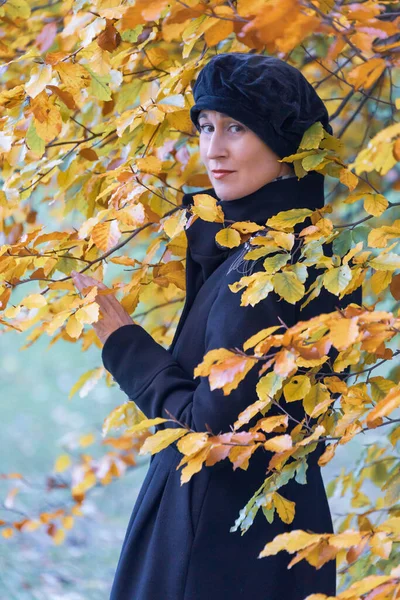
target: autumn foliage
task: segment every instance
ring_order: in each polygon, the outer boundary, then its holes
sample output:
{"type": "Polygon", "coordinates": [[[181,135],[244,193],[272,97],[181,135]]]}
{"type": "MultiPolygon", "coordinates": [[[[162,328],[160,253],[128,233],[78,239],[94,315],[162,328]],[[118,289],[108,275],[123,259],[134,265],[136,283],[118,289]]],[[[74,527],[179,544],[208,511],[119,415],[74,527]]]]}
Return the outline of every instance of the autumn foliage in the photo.
{"type": "MultiPolygon", "coordinates": [[[[217,349],[206,354],[193,375],[209,377],[211,389],[221,388],[227,396],[253,367],[259,369],[258,400],[238,415],[231,431],[216,435],[175,426],[150,433],[150,427],[170,420],[162,418],[150,420],[128,399],[104,418],[102,460],[84,454],[74,463],[68,455],[59,456],[54,473],[70,470],[73,507],[0,523],[3,538],[41,528],[59,544],[74,524],[86,496],[95,485],[108,485],[135,466],[136,454],[156,453],[175,441],[182,456],[182,486],[201,469],[228,458],[234,468],[246,469],[254,452],[264,449],[273,453],[262,485],[241,512],[232,530],[249,528],[258,509],[269,519],[292,522],[296,506],[277,491],[291,478],[306,482],[306,456],[324,441],[327,447],[319,462],[322,467],[334,458],[336,449],[372,429],[381,428],[381,443],[366,445],[362,462],[330,484],[330,493],[339,488],[351,494],[354,511],[345,516],[334,535],[295,531],[278,536],[264,547],[259,557],[286,551],[294,554],[291,565],[304,559],[317,568],[336,557],[343,577],[340,599],[386,600],[400,598],[399,542],[400,538],[399,474],[400,402],[398,355],[400,280],[400,218],[396,219],[400,150],[398,75],[400,41],[398,4],[388,2],[336,3],[330,0],[192,1],[169,0],[32,2],[9,0],[0,6],[1,27],[0,158],[2,170],[0,272],[0,320],[5,336],[27,331],[28,346],[45,334],[54,345],[60,338],[76,345],[77,353],[100,343],[90,325],[99,319],[96,285],[81,297],[71,280],[71,270],[85,272],[103,282],[109,266],[115,274],[110,285],[127,311],[162,345],[170,344],[184,299],[186,241],[184,229],[187,218],[180,205],[183,192],[211,186],[199,159],[197,133],[189,118],[192,85],[200,68],[217,52],[257,52],[278,56],[302,70],[327,105],[336,135],[330,136],[318,122],[306,131],[296,154],[286,157],[300,179],[313,169],[326,175],[331,189],[325,208],[315,211],[306,208],[279,212],[262,227],[252,222],[231,223],[216,235],[219,244],[233,249],[249,240],[248,259],[262,259],[264,270],[241,278],[230,290],[241,295],[241,305],[255,305],[273,291],[287,302],[303,306],[318,296],[322,288],[342,299],[362,285],[364,301],[286,328],[279,323],[250,337],[241,349],[217,349]],[[307,417],[293,428],[288,414],[269,415],[282,396],[288,402],[301,402],[307,417]],[[366,480],[379,490],[376,502],[360,490],[366,480]],[[322,271],[312,286],[307,285],[308,270],[315,267],[322,271]],[[23,284],[27,294],[15,305],[12,292],[23,284]],[[256,414],[260,417],[252,429],[245,427],[256,414]],[[326,245],[332,243],[332,256],[323,253],[326,245]],[[298,261],[290,261],[294,250],[299,252],[298,261]],[[330,349],[336,350],[336,360],[330,361],[330,349]]],[[[223,212],[211,196],[198,192],[192,212],[199,219],[223,222],[223,212]]],[[[111,386],[111,376],[99,365],[81,377],[69,395],[104,377],[111,386]]],[[[326,600],[324,594],[314,594],[308,600],[326,600]]],[[[49,489],[57,484],[56,477],[48,476],[49,489]]],[[[9,473],[10,482],[22,474],[9,473]]]]}

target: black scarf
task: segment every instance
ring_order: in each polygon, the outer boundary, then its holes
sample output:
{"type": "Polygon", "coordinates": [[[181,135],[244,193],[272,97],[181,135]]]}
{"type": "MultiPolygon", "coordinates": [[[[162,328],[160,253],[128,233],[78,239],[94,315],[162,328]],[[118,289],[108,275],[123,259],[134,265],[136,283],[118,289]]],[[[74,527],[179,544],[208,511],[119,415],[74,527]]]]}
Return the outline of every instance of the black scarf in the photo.
{"type": "Polygon", "coordinates": [[[224,213],[225,224],[205,221],[198,217],[185,231],[188,244],[188,259],[200,267],[197,271],[201,285],[208,278],[218,265],[225,260],[230,253],[238,250],[219,247],[215,241],[215,236],[218,231],[232,222],[243,221],[252,221],[263,226],[269,218],[281,211],[298,208],[308,208],[312,210],[324,207],[324,176],[314,170],[300,180],[295,175],[285,178],[278,178],[266,184],[250,194],[234,200],[220,200],[213,187],[193,193],[183,194],[182,205],[188,207],[193,204],[193,195],[201,193],[210,195],[217,200],[217,205],[221,206],[224,213]]]}
{"type": "MultiPolygon", "coordinates": [[[[175,333],[174,339],[169,349],[171,351],[176,341],[185,318],[200,288],[220,264],[226,260],[231,253],[238,252],[238,248],[229,249],[218,246],[215,240],[216,233],[225,226],[229,225],[231,221],[252,221],[264,226],[268,219],[281,211],[298,208],[308,208],[313,210],[324,207],[324,176],[315,171],[310,171],[302,180],[294,176],[278,178],[266,184],[250,194],[234,200],[220,200],[213,187],[195,192],[183,194],[182,205],[188,208],[193,204],[193,195],[202,193],[213,196],[224,212],[225,223],[208,222],[198,217],[185,231],[188,244],[186,256],[186,299],[181,318],[175,333]]],[[[187,217],[191,216],[188,209],[187,217]]]]}

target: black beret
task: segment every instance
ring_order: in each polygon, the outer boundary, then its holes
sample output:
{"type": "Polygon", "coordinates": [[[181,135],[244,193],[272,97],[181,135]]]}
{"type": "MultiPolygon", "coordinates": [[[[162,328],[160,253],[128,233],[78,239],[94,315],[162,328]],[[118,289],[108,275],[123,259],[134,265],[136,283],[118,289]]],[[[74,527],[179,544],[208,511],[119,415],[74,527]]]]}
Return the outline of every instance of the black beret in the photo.
{"type": "Polygon", "coordinates": [[[326,107],[312,86],[298,69],[275,57],[256,54],[234,52],[215,55],[200,71],[193,87],[194,105],[190,110],[190,118],[199,131],[198,118],[199,113],[203,108],[225,113],[241,122],[252,130],[281,158],[295,153],[300,143],[303,133],[315,122],[320,121],[327,132],[332,134],[332,128],[329,123],[329,117],[326,107]]]}

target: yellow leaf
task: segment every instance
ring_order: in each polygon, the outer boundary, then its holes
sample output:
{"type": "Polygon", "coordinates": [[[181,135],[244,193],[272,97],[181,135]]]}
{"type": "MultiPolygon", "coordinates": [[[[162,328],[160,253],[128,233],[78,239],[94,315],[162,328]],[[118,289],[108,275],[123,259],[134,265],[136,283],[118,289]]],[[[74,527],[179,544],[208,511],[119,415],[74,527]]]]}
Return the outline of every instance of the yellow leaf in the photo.
{"type": "Polygon", "coordinates": [[[168,428],[170,429],[159,430],[153,435],[146,438],[142,446],[140,447],[139,454],[142,455],[147,453],[154,454],[160,451],[168,446],[181,437],[187,434],[187,429],[177,428],[168,428]]]}
{"type": "Polygon", "coordinates": [[[294,244],[295,238],[293,233],[286,233],[286,232],[270,230],[268,233],[272,238],[278,246],[290,252],[294,244]]]}
{"type": "Polygon", "coordinates": [[[352,347],[348,349],[339,353],[333,364],[333,370],[337,372],[343,371],[347,366],[357,364],[360,360],[360,350],[356,348],[352,347]]]}
{"type": "Polygon", "coordinates": [[[235,430],[239,429],[242,425],[246,424],[259,412],[263,411],[271,402],[268,398],[267,400],[259,400],[249,406],[243,411],[238,415],[238,419],[235,422],[233,426],[235,430]]]}
{"type": "Polygon", "coordinates": [[[295,514],[295,503],[285,498],[275,491],[272,496],[274,505],[277,511],[279,516],[283,522],[289,524],[293,521],[295,514]]]}
{"type": "Polygon", "coordinates": [[[390,534],[394,534],[397,538],[400,534],[400,517],[390,517],[387,519],[378,526],[376,528],[377,530],[382,531],[388,532],[390,534]]]}
{"type": "Polygon", "coordinates": [[[390,252],[386,254],[381,254],[374,258],[369,261],[369,266],[370,266],[377,270],[387,270],[392,271],[400,269],[400,255],[390,252]]]}
{"type": "Polygon", "coordinates": [[[369,382],[371,389],[371,393],[372,399],[376,402],[381,400],[386,397],[389,391],[396,385],[394,381],[385,378],[381,376],[369,377],[369,382]]]}
{"type": "Polygon", "coordinates": [[[310,436],[305,437],[304,439],[297,443],[297,446],[302,447],[300,446],[305,446],[317,440],[325,433],[325,429],[323,425],[318,425],[310,436]]]}
{"type": "Polygon", "coordinates": [[[67,90],[73,94],[77,93],[84,88],[89,87],[91,83],[91,77],[88,71],[81,65],[77,63],[65,62],[59,62],[54,66],[67,90]]]}
{"type": "Polygon", "coordinates": [[[62,124],[62,120],[60,112],[53,102],[53,101],[47,94],[45,90],[44,90],[31,100],[30,104],[34,117],[34,123],[37,135],[46,142],[50,142],[52,140],[61,132],[62,124]]]}
{"type": "Polygon", "coordinates": [[[380,532],[375,532],[368,541],[370,545],[372,553],[384,559],[388,559],[392,549],[392,544],[393,544],[392,540],[387,537],[387,534],[382,531],[380,532]]]}
{"type": "Polygon", "coordinates": [[[126,430],[126,433],[136,433],[145,429],[147,429],[151,427],[168,421],[168,419],[157,417],[158,418],[148,419],[143,419],[139,422],[133,425],[126,430]]]}
{"type": "Polygon", "coordinates": [[[268,274],[272,274],[279,270],[283,266],[287,263],[290,258],[290,253],[280,253],[265,259],[263,263],[263,267],[268,274]]]}
{"type": "Polygon", "coordinates": [[[276,325],[261,330],[256,334],[252,336],[246,340],[243,345],[243,350],[245,351],[256,346],[259,342],[263,340],[269,336],[282,326],[276,325]]]}
{"type": "Polygon", "coordinates": [[[202,219],[209,222],[224,222],[224,215],[221,207],[216,204],[216,199],[208,194],[195,194],[193,197],[194,206],[193,204],[192,209],[193,214],[198,215],[202,219]]]}
{"type": "Polygon", "coordinates": [[[226,349],[222,348],[219,348],[208,351],[204,356],[202,362],[197,365],[193,371],[194,377],[203,376],[209,376],[210,372],[213,365],[222,361],[230,357],[234,356],[234,353],[226,349]]]}
{"type": "Polygon", "coordinates": [[[326,150],[321,150],[315,152],[315,153],[306,157],[301,161],[301,165],[305,171],[315,170],[323,163],[324,163],[327,152],[326,150]]]}
{"type": "Polygon", "coordinates": [[[64,529],[60,528],[59,527],[53,535],[52,533],[52,538],[55,545],[59,545],[64,541],[65,537],[65,533],[64,529]]]}
{"type": "Polygon", "coordinates": [[[370,575],[372,576],[367,576],[358,581],[354,583],[348,588],[340,594],[341,600],[358,600],[362,596],[382,584],[392,579],[392,575],[370,575]]]}
{"type": "Polygon", "coordinates": [[[180,483],[182,485],[190,480],[193,475],[201,470],[202,466],[208,455],[211,449],[212,444],[208,444],[192,457],[190,459],[187,464],[182,470],[180,483]]]}
{"type": "Polygon", "coordinates": [[[346,168],[342,168],[339,173],[339,178],[341,183],[342,183],[348,187],[350,191],[352,191],[356,188],[358,184],[359,178],[348,169],[346,168]]]}
{"type": "Polygon", "coordinates": [[[384,270],[380,271],[375,271],[370,278],[370,283],[372,290],[374,294],[378,295],[389,286],[392,280],[393,276],[393,272],[384,270]]]}
{"type": "Polygon", "coordinates": [[[69,317],[70,313],[69,311],[62,311],[55,316],[52,321],[46,324],[46,332],[50,335],[52,335],[56,330],[57,329],[62,326],[66,319],[69,317]]]}
{"type": "Polygon", "coordinates": [[[51,65],[42,64],[42,65],[34,64],[31,69],[29,81],[24,86],[27,94],[32,98],[35,98],[38,94],[42,92],[46,86],[51,80],[53,75],[51,65]]]}
{"type": "Polygon", "coordinates": [[[294,375],[290,380],[283,388],[284,395],[287,402],[290,402],[302,399],[307,395],[311,388],[310,378],[305,375],[294,375]]]}
{"type": "Polygon", "coordinates": [[[69,455],[63,454],[58,457],[55,463],[54,470],[57,473],[65,471],[71,464],[71,460],[69,455]]]}
{"type": "Polygon", "coordinates": [[[13,536],[15,532],[13,531],[15,530],[10,527],[5,527],[1,529],[1,533],[2,535],[5,539],[9,539],[13,536]]]}
{"type": "Polygon", "coordinates": [[[276,416],[267,417],[262,419],[258,422],[258,427],[263,431],[267,433],[273,432],[274,430],[283,426],[286,427],[288,426],[288,415],[280,415],[276,416]]]}
{"type": "Polygon", "coordinates": [[[65,529],[72,529],[74,521],[74,520],[73,516],[69,515],[62,517],[61,521],[65,529]]]}
{"type": "Polygon", "coordinates": [[[136,160],[136,165],[140,172],[159,174],[162,170],[162,161],[155,156],[148,156],[144,158],[140,158],[136,160]]]}
{"type": "Polygon", "coordinates": [[[11,306],[7,308],[6,309],[3,314],[4,314],[4,316],[10,319],[12,319],[16,317],[21,311],[21,307],[20,305],[14,306],[16,307],[11,306]]]}
{"type": "Polygon", "coordinates": [[[381,194],[371,193],[365,196],[364,203],[364,207],[365,211],[374,216],[380,216],[387,208],[389,204],[388,200],[381,194]]]}
{"type": "Polygon", "coordinates": [[[325,288],[333,294],[338,295],[342,290],[346,288],[352,277],[352,273],[350,267],[347,265],[343,265],[329,269],[324,273],[323,278],[323,284],[325,288]]]}
{"type": "Polygon", "coordinates": [[[330,330],[329,337],[335,347],[339,350],[344,350],[356,342],[359,335],[359,330],[357,322],[357,317],[350,318],[344,318],[332,319],[329,323],[330,330]]]}
{"type": "Polygon", "coordinates": [[[25,306],[30,309],[33,308],[38,308],[46,305],[47,303],[46,298],[41,294],[37,293],[35,294],[31,294],[23,299],[20,304],[25,306]]]}
{"type": "Polygon", "coordinates": [[[303,407],[307,414],[311,416],[315,408],[325,402],[330,400],[330,396],[329,392],[324,384],[318,382],[312,386],[310,390],[304,398],[303,401],[303,407]]]}
{"type": "Polygon", "coordinates": [[[94,302],[82,307],[75,312],[75,316],[78,321],[83,324],[90,324],[98,321],[99,315],[99,305],[95,302],[94,302]]]}
{"type": "Polygon", "coordinates": [[[326,448],[322,455],[319,457],[318,461],[318,465],[320,466],[324,466],[335,456],[335,452],[337,447],[337,444],[328,444],[326,448]]]}
{"type": "Polygon", "coordinates": [[[222,388],[224,395],[228,395],[233,389],[236,389],[239,384],[245,377],[255,364],[255,360],[252,358],[248,358],[238,355],[232,353],[230,357],[225,359],[212,367],[211,368],[209,377],[210,387],[211,390],[222,388]]]}
{"type": "Polygon", "coordinates": [[[86,396],[88,393],[96,384],[98,382],[104,371],[103,367],[99,367],[97,368],[91,369],[86,372],[80,376],[78,380],[71,389],[68,397],[70,398],[79,390],[81,390],[80,394],[79,394],[81,398],[86,396]]]}
{"type": "Polygon", "coordinates": [[[241,242],[241,238],[239,232],[231,228],[227,227],[222,229],[216,234],[215,239],[217,243],[221,246],[231,248],[239,246],[241,242]]]}
{"type": "Polygon", "coordinates": [[[81,481],[77,484],[72,486],[71,492],[74,497],[79,496],[85,493],[89,489],[90,489],[96,485],[97,481],[95,474],[91,470],[85,473],[83,481],[81,481]]]}
{"type": "Polygon", "coordinates": [[[265,450],[273,452],[282,452],[291,448],[293,445],[291,436],[287,434],[282,434],[284,435],[279,435],[272,438],[263,443],[265,450]]]}
{"type": "Polygon", "coordinates": [[[69,317],[65,327],[66,331],[70,337],[77,339],[81,334],[83,329],[83,323],[77,320],[76,316],[74,314],[69,317]]]}
{"type": "Polygon", "coordinates": [[[21,531],[28,532],[35,531],[40,528],[43,523],[40,519],[33,519],[25,522],[23,524],[21,528],[21,531]]]}
{"type": "Polygon", "coordinates": [[[234,31],[234,14],[231,7],[227,6],[217,5],[214,11],[217,15],[228,17],[231,17],[226,19],[212,18],[208,20],[207,26],[210,25],[204,33],[204,37],[206,44],[210,47],[215,46],[220,42],[227,39],[234,31]]]}
{"type": "Polygon", "coordinates": [[[130,401],[126,401],[126,402],[112,410],[104,420],[102,430],[102,436],[104,437],[111,429],[120,427],[123,425],[130,427],[143,421],[146,417],[142,411],[138,408],[134,402],[130,401]]]}
{"type": "Polygon", "coordinates": [[[94,443],[95,439],[94,435],[91,433],[88,434],[79,436],[79,443],[81,447],[86,447],[94,443]]]}
{"type": "Polygon", "coordinates": [[[254,233],[263,230],[263,226],[259,225],[256,223],[249,221],[235,221],[231,226],[231,228],[236,230],[243,234],[252,233],[254,233]]]}
{"type": "Polygon", "coordinates": [[[171,215],[164,220],[162,224],[164,230],[167,234],[169,238],[173,238],[183,231],[187,220],[185,213],[185,211],[179,211],[171,215]]]}
{"type": "Polygon", "coordinates": [[[293,271],[284,271],[279,273],[275,273],[272,277],[272,282],[274,287],[274,291],[284,298],[288,303],[294,304],[304,296],[305,288],[293,271]]]}
{"type": "Polygon", "coordinates": [[[375,248],[383,248],[387,246],[388,240],[393,238],[400,237],[400,220],[396,220],[393,225],[387,226],[383,226],[371,229],[368,235],[368,246],[375,248]]]}
{"type": "Polygon", "coordinates": [[[329,544],[337,548],[349,548],[355,545],[359,544],[362,538],[362,534],[358,531],[349,530],[335,535],[331,535],[329,539],[329,544]]]}
{"type": "MultiPolygon", "coordinates": [[[[246,306],[250,305],[253,306],[267,297],[269,292],[273,290],[273,287],[270,274],[265,273],[256,273],[248,277],[251,281],[247,288],[241,296],[241,306],[246,306]]],[[[232,287],[236,284],[228,285],[228,286],[232,291],[236,291],[232,287]]]]}
{"type": "Polygon", "coordinates": [[[367,423],[370,427],[376,420],[389,415],[394,410],[400,406],[400,385],[397,385],[390,390],[390,391],[370,412],[367,417],[367,423]]]}
{"type": "Polygon", "coordinates": [[[297,552],[327,537],[327,535],[321,534],[311,534],[301,530],[293,530],[287,533],[277,534],[271,542],[267,543],[258,556],[258,558],[275,555],[279,553],[280,551],[285,550],[289,553],[297,552]]]}
{"type": "Polygon", "coordinates": [[[91,232],[91,238],[96,246],[102,251],[107,252],[116,245],[121,236],[121,232],[119,228],[117,220],[113,219],[114,220],[99,223],[94,226],[91,232]]]}
{"type": "Polygon", "coordinates": [[[362,87],[366,90],[373,85],[373,84],[380,76],[386,68],[386,61],[382,58],[371,58],[352,69],[347,75],[347,81],[354,86],[354,89],[357,90],[362,87]]]}
{"type": "Polygon", "coordinates": [[[292,230],[294,226],[298,223],[303,222],[307,217],[311,215],[313,211],[305,208],[299,209],[291,209],[286,211],[282,211],[278,213],[274,216],[268,219],[266,223],[271,228],[285,231],[286,230],[292,230]]]}
{"type": "Polygon", "coordinates": [[[4,5],[5,13],[8,16],[12,19],[18,18],[27,19],[31,16],[31,10],[28,2],[24,0],[7,0],[4,5]]]}
{"type": "Polygon", "coordinates": [[[195,432],[196,433],[190,433],[188,434],[177,442],[177,447],[182,454],[186,455],[190,455],[195,453],[202,449],[208,441],[208,437],[209,437],[206,433],[200,432],[199,433],[195,432]]]}

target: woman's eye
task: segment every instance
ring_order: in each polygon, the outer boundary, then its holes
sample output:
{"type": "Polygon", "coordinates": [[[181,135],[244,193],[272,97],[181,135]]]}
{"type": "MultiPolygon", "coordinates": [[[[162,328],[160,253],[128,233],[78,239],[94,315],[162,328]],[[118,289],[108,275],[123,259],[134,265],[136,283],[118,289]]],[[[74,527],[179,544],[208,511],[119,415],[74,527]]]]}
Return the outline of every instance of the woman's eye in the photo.
{"type": "MultiPolygon", "coordinates": [[[[234,127],[238,128],[239,131],[241,131],[244,129],[240,126],[235,124],[232,124],[229,128],[230,130],[233,126],[234,127]]],[[[201,125],[199,126],[201,131],[204,131],[204,128],[209,127],[214,127],[211,125],[201,125]]]]}

